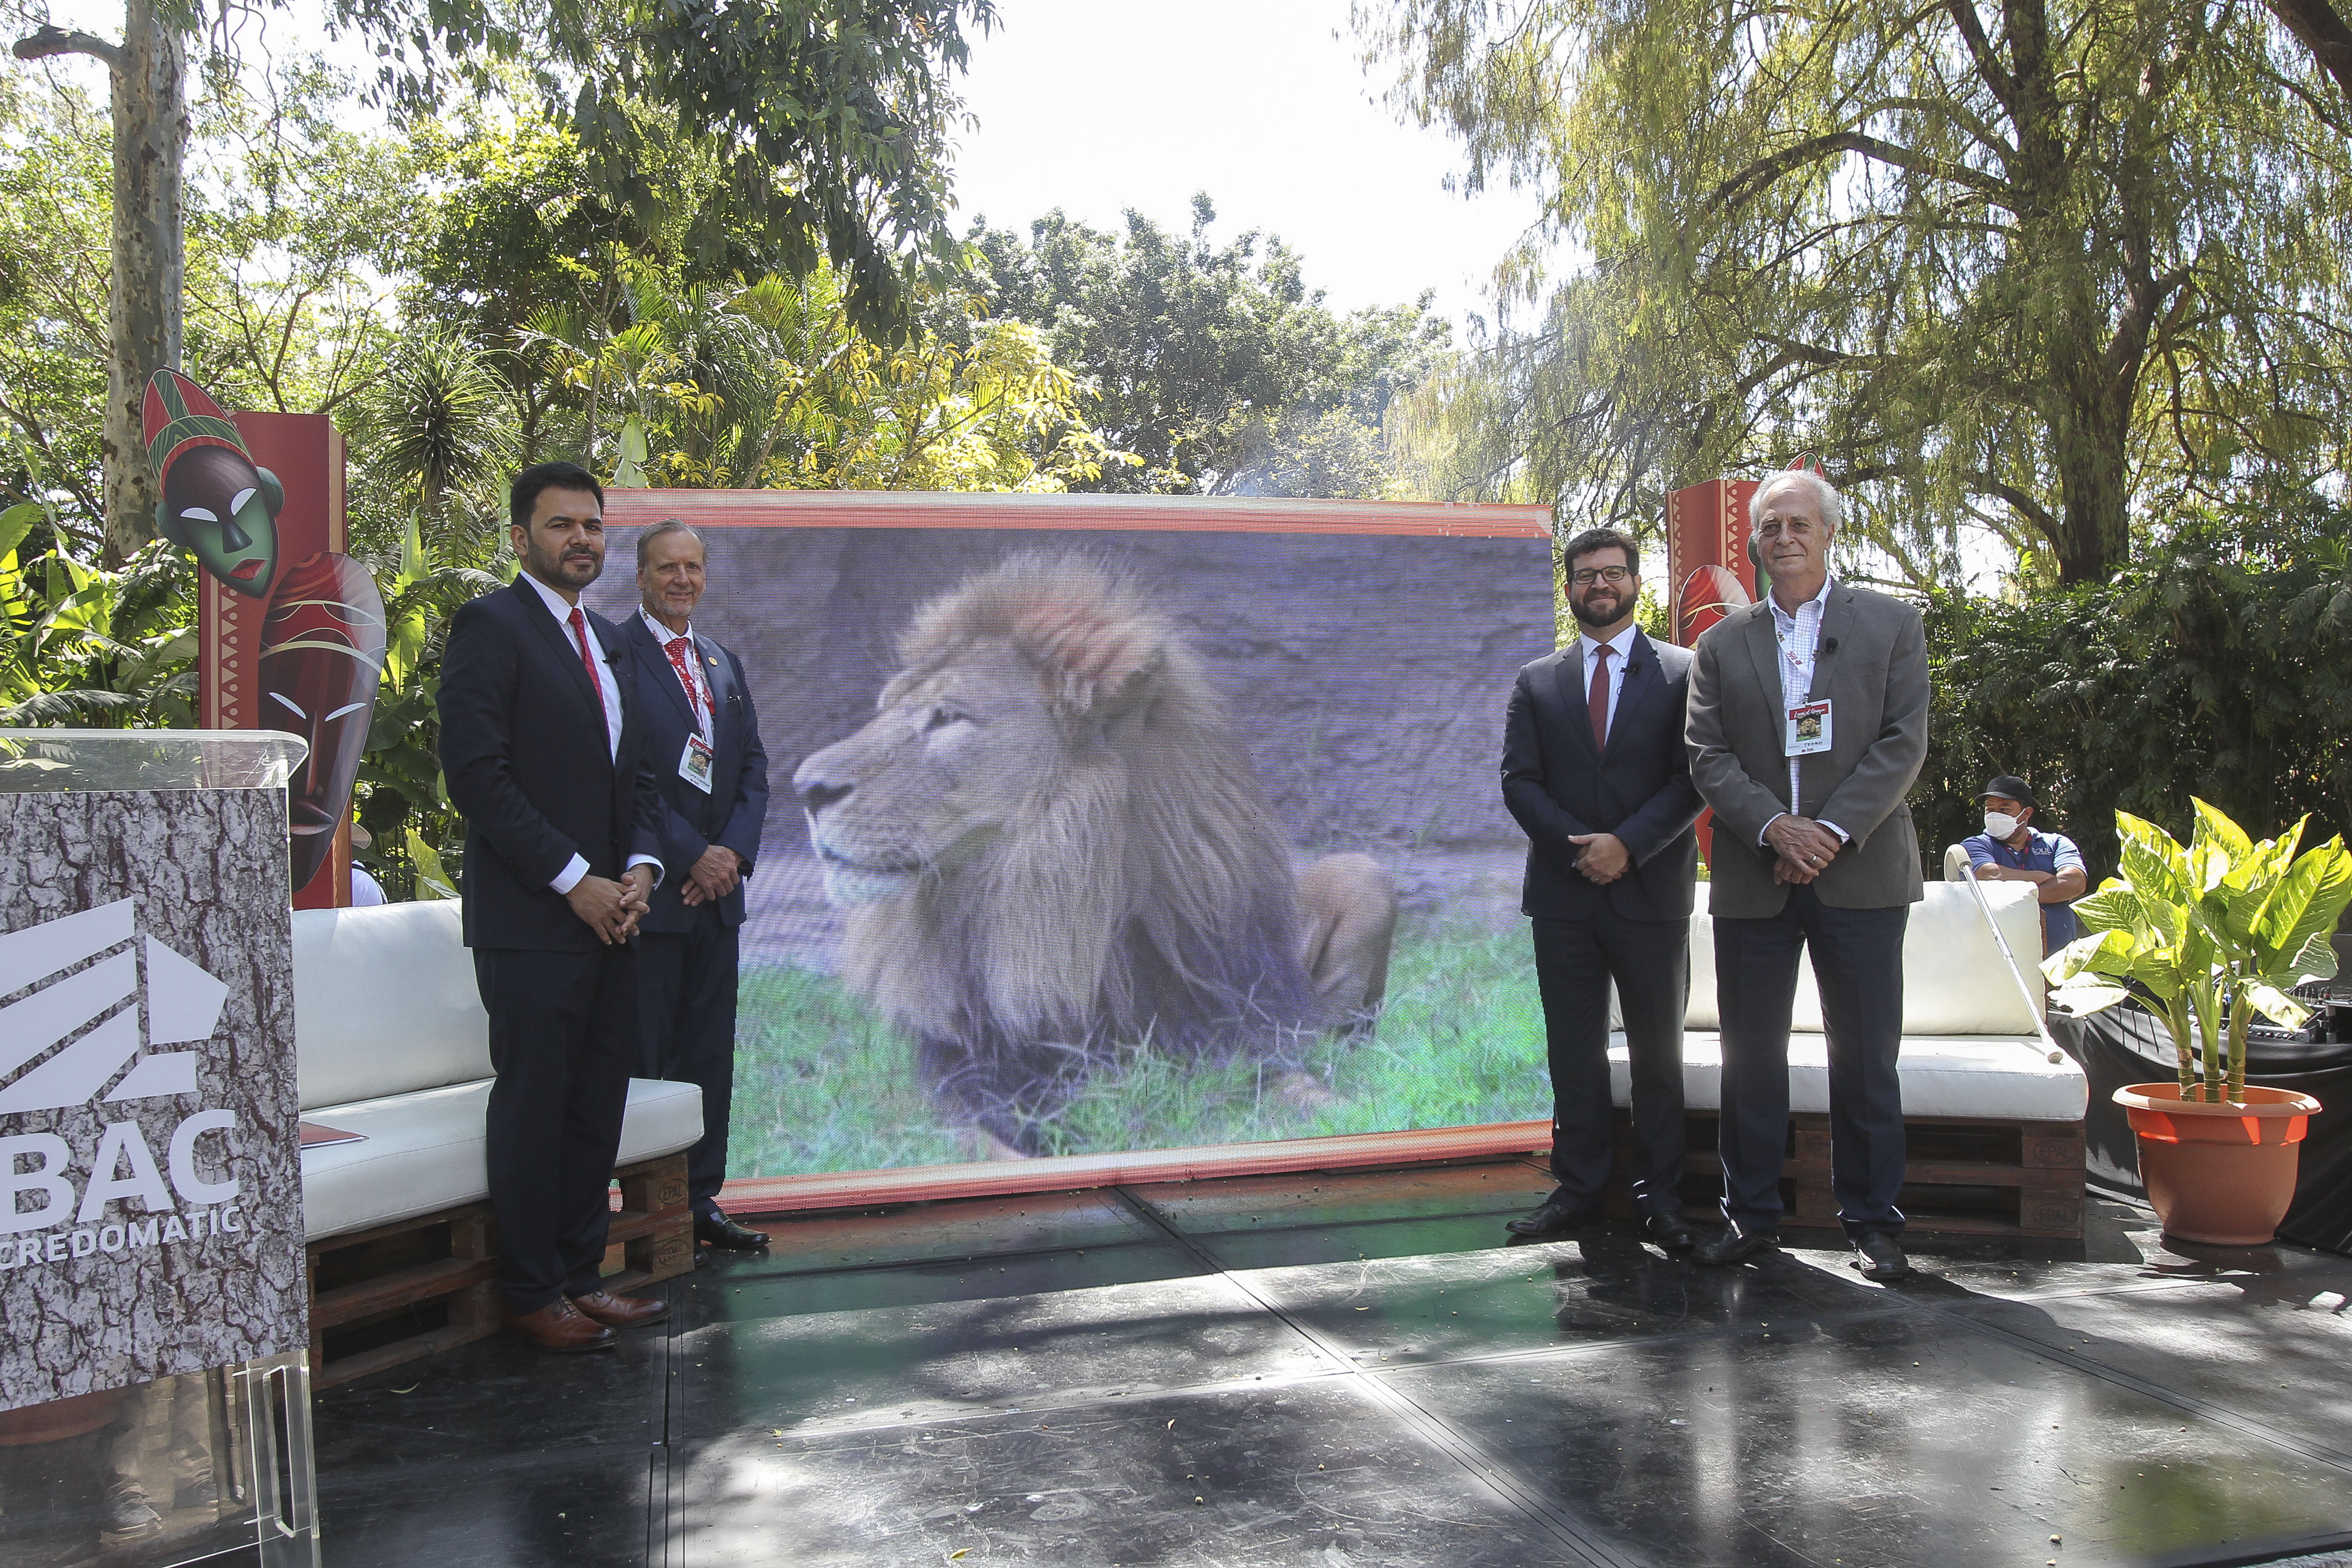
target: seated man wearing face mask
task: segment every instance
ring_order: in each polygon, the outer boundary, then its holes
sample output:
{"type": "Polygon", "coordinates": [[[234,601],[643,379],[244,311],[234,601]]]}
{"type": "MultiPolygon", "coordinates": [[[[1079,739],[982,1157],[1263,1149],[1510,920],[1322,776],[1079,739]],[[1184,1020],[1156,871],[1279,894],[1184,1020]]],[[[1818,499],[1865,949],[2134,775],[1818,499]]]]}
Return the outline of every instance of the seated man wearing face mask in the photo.
{"type": "Polygon", "coordinates": [[[2035,831],[2029,826],[2035,814],[2034,796],[2025,781],[2012,774],[1993,777],[1978,798],[1984,808],[1984,832],[1962,841],[1978,879],[2020,881],[2035,884],[2042,909],[2045,956],[2075,939],[2078,925],[2070,905],[2086,891],[2088,871],[2077,847],[2063,836],[2035,831]]]}

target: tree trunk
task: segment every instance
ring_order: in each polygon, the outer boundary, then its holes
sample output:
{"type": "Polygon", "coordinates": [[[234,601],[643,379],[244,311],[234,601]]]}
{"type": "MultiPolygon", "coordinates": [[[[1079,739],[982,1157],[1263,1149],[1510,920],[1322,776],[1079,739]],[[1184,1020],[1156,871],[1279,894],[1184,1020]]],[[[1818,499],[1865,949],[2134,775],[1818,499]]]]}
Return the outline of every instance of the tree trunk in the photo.
{"type": "Polygon", "coordinates": [[[2069,405],[2056,410],[2052,420],[2053,456],[2063,497],[2063,511],[2053,544],[2061,584],[2105,583],[2127,563],[2130,554],[2129,488],[2127,470],[2128,413],[2111,410],[2101,388],[2078,391],[2069,405]]]}
{"type": "Polygon", "coordinates": [[[103,434],[107,556],[118,563],[154,536],[157,493],[147,460],[141,412],[146,384],[155,368],[182,368],[184,255],[183,162],[191,127],[184,92],[184,58],[182,43],[153,0],[127,0],[123,44],[112,69],[113,167],[112,287],[110,307],[109,404],[103,434]]]}

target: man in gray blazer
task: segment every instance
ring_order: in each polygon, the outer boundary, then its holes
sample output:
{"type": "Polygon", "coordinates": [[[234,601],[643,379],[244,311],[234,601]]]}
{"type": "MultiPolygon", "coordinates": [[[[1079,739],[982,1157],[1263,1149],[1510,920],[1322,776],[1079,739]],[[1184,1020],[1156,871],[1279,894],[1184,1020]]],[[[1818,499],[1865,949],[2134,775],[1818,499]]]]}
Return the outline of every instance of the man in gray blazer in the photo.
{"type": "Polygon", "coordinates": [[[1787,1043],[1801,949],[1810,949],[1829,1039],[1833,1192],[1865,1277],[1887,1282],[1909,1272],[1899,1243],[1905,1138],[1897,1067],[1903,1002],[1902,952],[1909,905],[1922,898],[1919,852],[1905,797],[1923,763],[1930,692],[1921,616],[1912,605],[1831,579],[1827,557],[1843,510],[1837,491],[1816,474],[1795,468],[1772,475],[1751,500],[1751,525],[1772,589],[1764,602],[1733,613],[1697,641],[1686,727],[1694,784],[1715,815],[1710,890],[1723,1053],[1719,1143],[1728,1228],[1698,1246],[1700,1261],[1726,1265],[1777,1246],[1788,1108],[1787,1043]]]}

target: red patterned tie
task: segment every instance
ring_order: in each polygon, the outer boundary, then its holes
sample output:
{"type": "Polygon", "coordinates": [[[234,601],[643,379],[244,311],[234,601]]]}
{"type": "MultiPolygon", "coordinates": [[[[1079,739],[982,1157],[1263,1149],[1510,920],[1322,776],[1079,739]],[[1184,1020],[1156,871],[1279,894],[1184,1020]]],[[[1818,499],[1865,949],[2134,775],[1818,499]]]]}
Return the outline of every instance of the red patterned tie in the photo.
{"type": "Polygon", "coordinates": [[[689,651],[692,647],[689,637],[678,636],[665,642],[665,650],[688,696],[698,730],[708,736],[709,727],[709,704],[698,680],[689,651]]]}
{"type": "Polygon", "coordinates": [[[1610,681],[1607,660],[1614,649],[1604,644],[1594,648],[1592,675],[1589,691],[1589,713],[1596,749],[1605,748],[1609,725],[1610,681]]]}
{"type": "Polygon", "coordinates": [[[595,646],[591,640],[583,610],[576,604],[572,610],[569,622],[578,644],[583,668],[590,680],[601,715],[604,705],[602,687],[590,649],[595,646]]]}

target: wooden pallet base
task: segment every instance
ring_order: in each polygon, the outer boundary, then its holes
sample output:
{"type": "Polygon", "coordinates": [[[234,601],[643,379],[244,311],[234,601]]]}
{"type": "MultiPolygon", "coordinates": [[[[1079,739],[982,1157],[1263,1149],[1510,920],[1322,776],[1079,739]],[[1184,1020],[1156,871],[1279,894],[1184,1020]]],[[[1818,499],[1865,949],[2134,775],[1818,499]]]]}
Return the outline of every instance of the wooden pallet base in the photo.
{"type": "MultiPolygon", "coordinates": [[[[501,1326],[497,1289],[498,1226],[489,1205],[479,1202],[313,1243],[307,1247],[311,1326],[310,1354],[313,1387],[326,1387],[486,1337],[501,1326]]],[[[606,1288],[622,1292],[688,1272],[695,1263],[685,1155],[676,1153],[616,1170],[617,1208],[613,1215],[604,1272],[606,1288]]]]}
{"type": "MultiPolygon", "coordinates": [[[[2083,1123],[1912,1117],[1906,1119],[1907,1151],[1904,1186],[1898,1201],[1911,1232],[2078,1240],[2084,1234],[2084,1167],[2083,1123]]],[[[1831,1133],[1826,1114],[1793,1114],[1781,1184],[1789,1226],[1838,1229],[1837,1204],[1831,1186],[1831,1133]]],[[[1717,1151],[1717,1115],[1708,1110],[1687,1115],[1684,1198],[1695,1212],[1715,1213],[1721,1192],[1721,1165],[1717,1151]]],[[[1609,1201],[1612,1212],[1626,1218],[1633,1214],[1625,1181],[1632,1165],[1630,1119],[1622,1108],[1616,1112],[1616,1173],[1609,1201]]]]}

